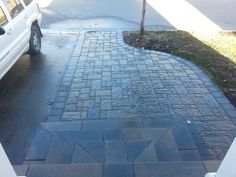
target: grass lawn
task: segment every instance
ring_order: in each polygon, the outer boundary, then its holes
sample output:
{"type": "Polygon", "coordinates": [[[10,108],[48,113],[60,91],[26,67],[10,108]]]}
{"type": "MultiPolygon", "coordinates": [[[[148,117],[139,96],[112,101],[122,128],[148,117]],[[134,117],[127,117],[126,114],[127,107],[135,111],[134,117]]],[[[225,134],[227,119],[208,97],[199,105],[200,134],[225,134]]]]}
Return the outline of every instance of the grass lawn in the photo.
{"type": "Polygon", "coordinates": [[[206,72],[209,76],[225,93],[231,101],[236,103],[236,33],[230,32],[222,32],[213,36],[209,37],[198,36],[195,34],[191,34],[187,32],[181,31],[159,31],[155,32],[151,31],[147,31],[144,36],[141,37],[138,32],[124,32],[124,39],[126,43],[130,45],[138,48],[142,48],[161,51],[173,54],[184,58],[191,61],[196,64],[206,72]]]}

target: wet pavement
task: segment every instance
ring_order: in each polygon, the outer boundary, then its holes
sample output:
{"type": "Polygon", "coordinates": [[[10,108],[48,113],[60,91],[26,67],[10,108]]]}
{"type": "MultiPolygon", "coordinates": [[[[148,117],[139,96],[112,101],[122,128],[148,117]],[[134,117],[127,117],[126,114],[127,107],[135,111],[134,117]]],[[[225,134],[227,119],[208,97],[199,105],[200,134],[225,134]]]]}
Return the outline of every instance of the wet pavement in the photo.
{"type": "Polygon", "coordinates": [[[45,33],[42,43],[42,53],[38,56],[30,58],[30,56],[26,55],[22,56],[9,72],[4,77],[0,82],[0,140],[10,159],[13,164],[22,164],[30,144],[39,122],[45,121],[50,110],[50,106],[49,101],[53,99],[56,93],[57,89],[66,67],[69,58],[73,50],[74,44],[76,40],[76,35],[57,35],[53,34],[47,35],[45,33]]]}
{"type": "Polygon", "coordinates": [[[224,157],[236,134],[236,110],[222,93],[208,77],[208,76],[195,65],[179,57],[160,52],[132,48],[123,42],[122,32],[91,32],[81,32],[58,89],[46,122],[40,124],[35,135],[25,160],[28,170],[27,177],[52,177],[56,175],[60,177],[89,177],[93,176],[102,177],[118,177],[122,176],[129,177],[150,177],[154,176],[163,177],[170,177],[174,175],[178,177],[202,177],[209,169],[207,164],[214,164],[214,172],[224,157]]]}

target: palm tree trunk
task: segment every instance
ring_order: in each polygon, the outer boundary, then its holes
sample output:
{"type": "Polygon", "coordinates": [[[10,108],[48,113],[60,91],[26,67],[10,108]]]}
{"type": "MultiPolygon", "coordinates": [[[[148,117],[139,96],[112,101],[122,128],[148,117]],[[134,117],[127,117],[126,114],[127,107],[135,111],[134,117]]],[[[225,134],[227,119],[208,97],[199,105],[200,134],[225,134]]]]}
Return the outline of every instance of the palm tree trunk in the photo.
{"type": "Polygon", "coordinates": [[[140,26],[140,35],[144,35],[144,25],[146,10],[146,0],[143,0],[143,4],[142,13],[142,18],[140,26]]]}

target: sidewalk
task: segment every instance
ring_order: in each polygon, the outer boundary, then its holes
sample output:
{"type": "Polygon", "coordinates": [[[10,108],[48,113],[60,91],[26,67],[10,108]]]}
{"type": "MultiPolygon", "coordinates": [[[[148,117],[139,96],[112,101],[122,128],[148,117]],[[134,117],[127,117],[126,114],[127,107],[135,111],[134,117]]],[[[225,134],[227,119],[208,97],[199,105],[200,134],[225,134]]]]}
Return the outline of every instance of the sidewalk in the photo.
{"type": "Polygon", "coordinates": [[[236,134],[236,111],[222,93],[198,67],[183,59],[164,53],[132,48],[123,43],[122,32],[89,32],[81,33],[56,96],[47,122],[40,124],[24,164],[29,165],[27,177],[98,177],[134,177],[149,177],[153,176],[164,177],[172,176],[181,177],[202,177],[208,171],[215,170],[226,153],[236,134]]]}

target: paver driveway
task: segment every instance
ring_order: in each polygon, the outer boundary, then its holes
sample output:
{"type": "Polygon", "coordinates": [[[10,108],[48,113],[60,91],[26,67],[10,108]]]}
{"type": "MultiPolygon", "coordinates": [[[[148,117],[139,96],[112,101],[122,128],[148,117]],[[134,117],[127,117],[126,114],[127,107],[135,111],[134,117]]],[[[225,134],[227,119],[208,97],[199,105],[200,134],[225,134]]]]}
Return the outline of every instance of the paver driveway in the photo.
{"type": "Polygon", "coordinates": [[[92,32],[81,33],[56,96],[47,122],[40,125],[25,162],[32,164],[40,162],[44,165],[31,165],[28,176],[53,176],[53,170],[59,176],[63,176],[63,172],[70,176],[80,175],[84,177],[89,176],[125,176],[129,177],[136,176],[144,177],[153,176],[170,176],[174,175],[183,177],[191,175],[193,177],[203,176],[206,170],[203,162],[207,160],[222,160],[236,134],[235,120],[236,116],[236,110],[224,96],[221,92],[199,68],[189,62],[175,56],[168,54],[140,49],[135,49],[124,44],[121,32],[92,32]],[[69,166],[73,164],[79,166],[69,166]],[[56,164],[65,164],[59,166],[56,164]]]}

